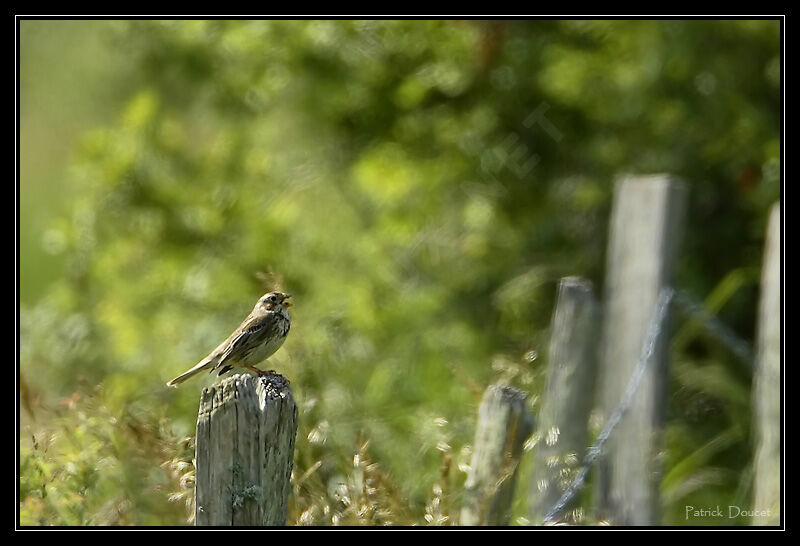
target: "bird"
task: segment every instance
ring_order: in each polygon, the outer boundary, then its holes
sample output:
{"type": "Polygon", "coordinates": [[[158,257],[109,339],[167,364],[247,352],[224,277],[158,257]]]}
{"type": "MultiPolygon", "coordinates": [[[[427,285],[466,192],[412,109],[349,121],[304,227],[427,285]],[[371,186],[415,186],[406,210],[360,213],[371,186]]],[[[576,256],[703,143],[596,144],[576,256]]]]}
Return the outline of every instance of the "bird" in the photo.
{"type": "Polygon", "coordinates": [[[230,336],[208,355],[193,367],[168,382],[167,386],[175,387],[204,370],[211,372],[217,371],[218,377],[236,367],[248,369],[256,373],[259,377],[273,374],[273,371],[266,372],[254,366],[272,355],[283,345],[291,326],[291,319],[287,309],[293,305],[289,300],[290,294],[273,290],[259,298],[253,310],[230,336]]]}

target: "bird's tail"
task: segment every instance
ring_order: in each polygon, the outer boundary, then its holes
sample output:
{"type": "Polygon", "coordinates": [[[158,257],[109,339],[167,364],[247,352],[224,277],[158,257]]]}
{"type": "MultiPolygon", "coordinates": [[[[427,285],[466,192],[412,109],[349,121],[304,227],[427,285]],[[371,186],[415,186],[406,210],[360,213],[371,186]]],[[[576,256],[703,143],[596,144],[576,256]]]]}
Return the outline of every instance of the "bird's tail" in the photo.
{"type": "Polygon", "coordinates": [[[197,374],[213,365],[216,359],[210,357],[201,361],[196,365],[187,371],[176,377],[168,382],[166,386],[171,386],[175,387],[197,374]]]}

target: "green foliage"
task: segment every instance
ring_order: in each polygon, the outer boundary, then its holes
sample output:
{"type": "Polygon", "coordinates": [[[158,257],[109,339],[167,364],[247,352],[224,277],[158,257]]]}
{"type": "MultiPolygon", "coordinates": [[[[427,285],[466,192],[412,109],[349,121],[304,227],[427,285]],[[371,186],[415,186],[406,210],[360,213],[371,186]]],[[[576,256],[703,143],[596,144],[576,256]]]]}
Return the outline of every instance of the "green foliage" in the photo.
{"type": "MultiPolygon", "coordinates": [[[[608,210],[614,179],[619,173],[668,171],[691,185],[691,211],[676,283],[696,295],[709,294],[731,270],[758,271],[768,206],[779,197],[779,24],[773,21],[521,21],[517,22],[369,21],[134,21],[118,25],[113,44],[127,53],[137,82],[117,123],[87,132],[77,148],[70,175],[76,186],[67,217],[54,218],[50,233],[66,263],[62,277],[22,313],[22,378],[44,403],[78,391],[82,380],[102,387],[98,405],[26,426],[64,432],[50,448],[23,447],[21,499],[23,524],[178,524],[185,520],[180,504],[190,481],[177,437],[192,435],[202,379],[173,391],[163,383],[201,358],[232,330],[266,289],[280,287],[294,294],[292,333],[268,366],[288,375],[301,409],[292,522],[318,524],[453,523],[462,472],[451,471],[443,483],[441,462],[469,447],[481,391],[502,376],[536,394],[540,389],[555,282],[563,275],[580,274],[601,284],[608,210]],[[120,425],[146,414],[148,444],[120,425]]],[[[696,330],[681,334],[667,443],[670,509],[665,523],[682,523],[682,502],[705,486],[727,499],[735,495],[748,458],[749,378],[715,342],[696,330]],[[702,420],[691,412],[701,406],[711,408],[702,420]]],[[[747,274],[718,289],[714,309],[745,338],[753,331],[757,275],[747,274]]]]}
{"type": "Polygon", "coordinates": [[[185,519],[185,511],[169,500],[174,488],[178,494],[189,486],[176,471],[190,465],[193,452],[191,438],[178,439],[174,436],[167,420],[128,406],[114,410],[104,404],[108,395],[102,388],[84,386],[71,397],[62,399],[54,407],[26,405],[34,418],[31,437],[21,445],[20,462],[20,519],[25,525],[173,525],[185,519]]]}

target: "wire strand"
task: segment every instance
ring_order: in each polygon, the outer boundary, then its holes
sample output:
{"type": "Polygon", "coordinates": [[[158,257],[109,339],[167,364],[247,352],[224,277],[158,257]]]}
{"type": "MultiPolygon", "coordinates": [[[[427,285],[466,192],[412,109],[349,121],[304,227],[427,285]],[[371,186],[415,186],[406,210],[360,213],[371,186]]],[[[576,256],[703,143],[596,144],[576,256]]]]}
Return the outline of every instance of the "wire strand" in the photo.
{"type": "Polygon", "coordinates": [[[604,446],[613,431],[628,410],[655,349],[656,342],[662,331],[669,306],[675,295],[675,290],[668,286],[660,292],[658,301],[649,325],[640,355],[635,368],[628,382],[624,393],[619,403],[607,421],[601,432],[587,451],[582,468],[557,502],[544,517],[543,524],[551,523],[583,486],[587,475],[592,465],[602,452],[604,446]]]}

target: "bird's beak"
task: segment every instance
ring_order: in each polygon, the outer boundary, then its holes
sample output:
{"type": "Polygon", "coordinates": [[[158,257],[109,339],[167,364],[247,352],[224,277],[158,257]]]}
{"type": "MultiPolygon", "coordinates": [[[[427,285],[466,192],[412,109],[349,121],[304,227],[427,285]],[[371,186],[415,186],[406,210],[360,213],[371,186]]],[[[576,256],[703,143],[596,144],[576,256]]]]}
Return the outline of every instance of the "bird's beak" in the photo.
{"type": "Polygon", "coordinates": [[[291,298],[291,294],[283,293],[283,298],[282,305],[287,308],[292,306],[293,304],[287,299],[291,298]]]}

